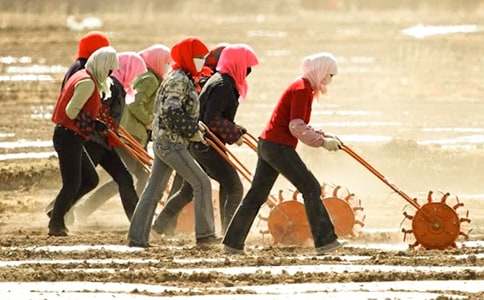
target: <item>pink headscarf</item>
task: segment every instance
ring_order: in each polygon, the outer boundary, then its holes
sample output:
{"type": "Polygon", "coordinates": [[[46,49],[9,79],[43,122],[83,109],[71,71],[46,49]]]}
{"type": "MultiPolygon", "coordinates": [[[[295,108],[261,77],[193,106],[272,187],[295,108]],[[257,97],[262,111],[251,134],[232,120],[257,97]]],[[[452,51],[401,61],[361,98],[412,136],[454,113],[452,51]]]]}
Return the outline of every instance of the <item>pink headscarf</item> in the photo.
{"type": "Polygon", "coordinates": [[[317,97],[321,94],[325,94],[327,90],[326,88],[326,84],[324,81],[328,74],[336,75],[338,71],[335,57],[330,53],[322,52],[315,54],[311,55],[304,58],[302,66],[303,75],[301,76],[309,80],[314,91],[314,95],[317,97]]]}
{"type": "Polygon", "coordinates": [[[135,52],[123,52],[118,55],[119,68],[114,71],[112,75],[121,82],[127,94],[127,102],[134,97],[133,81],[140,75],[146,72],[147,70],[145,63],[141,56],[135,52]]]}
{"type": "Polygon", "coordinates": [[[164,45],[160,44],[156,44],[147,48],[139,52],[139,53],[145,62],[147,67],[157,75],[161,80],[166,72],[171,60],[170,55],[170,49],[164,45]]]}
{"type": "Polygon", "coordinates": [[[240,99],[243,99],[247,96],[248,86],[246,79],[247,75],[247,68],[252,67],[258,64],[257,56],[251,47],[245,44],[232,44],[223,49],[223,50],[217,65],[217,70],[221,73],[230,75],[235,80],[236,88],[240,96],[240,99]]]}

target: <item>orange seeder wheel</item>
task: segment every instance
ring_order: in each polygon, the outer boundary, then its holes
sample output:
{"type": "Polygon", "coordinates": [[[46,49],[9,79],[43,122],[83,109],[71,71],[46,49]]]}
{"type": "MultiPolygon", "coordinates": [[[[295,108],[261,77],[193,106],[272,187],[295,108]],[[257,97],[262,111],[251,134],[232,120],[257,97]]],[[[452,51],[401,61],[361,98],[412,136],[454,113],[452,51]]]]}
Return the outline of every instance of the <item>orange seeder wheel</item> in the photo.
{"type": "Polygon", "coordinates": [[[356,220],[354,211],[347,201],[344,200],[337,197],[327,197],[322,200],[323,204],[327,210],[334,227],[335,231],[338,236],[350,236],[354,235],[353,229],[356,223],[356,220]]]}
{"type": "Polygon", "coordinates": [[[282,202],[272,209],[268,218],[268,229],[273,238],[275,243],[290,245],[302,245],[312,238],[312,237],[307,219],[305,208],[303,204],[294,200],[291,200],[282,202]]]}
{"type": "Polygon", "coordinates": [[[417,242],[426,249],[435,249],[442,250],[454,246],[460,232],[460,222],[459,217],[454,209],[445,203],[439,202],[430,202],[432,203],[427,203],[417,210],[412,221],[412,230],[417,242]]]}

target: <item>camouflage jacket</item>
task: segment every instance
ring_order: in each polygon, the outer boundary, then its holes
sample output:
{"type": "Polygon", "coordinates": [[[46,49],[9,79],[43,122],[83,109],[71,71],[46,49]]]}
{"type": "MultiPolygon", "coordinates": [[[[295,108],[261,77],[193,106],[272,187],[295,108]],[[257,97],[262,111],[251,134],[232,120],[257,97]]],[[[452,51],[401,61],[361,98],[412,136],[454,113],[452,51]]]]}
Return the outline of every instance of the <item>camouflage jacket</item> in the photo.
{"type": "Polygon", "coordinates": [[[199,115],[199,102],[195,87],[191,79],[181,70],[174,70],[167,75],[160,87],[156,96],[153,126],[153,140],[158,143],[164,142],[168,142],[186,145],[191,141],[165,128],[161,128],[160,123],[160,119],[162,116],[162,111],[170,106],[175,107],[181,107],[190,117],[198,119],[199,115]]]}

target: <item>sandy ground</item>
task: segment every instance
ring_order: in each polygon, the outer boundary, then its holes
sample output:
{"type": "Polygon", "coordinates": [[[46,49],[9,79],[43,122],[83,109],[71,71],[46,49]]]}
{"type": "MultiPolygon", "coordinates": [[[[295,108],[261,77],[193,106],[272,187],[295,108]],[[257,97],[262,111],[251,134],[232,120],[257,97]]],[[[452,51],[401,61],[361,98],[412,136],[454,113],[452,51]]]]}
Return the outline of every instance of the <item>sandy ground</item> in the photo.
{"type": "MultiPolygon", "coordinates": [[[[481,29],[484,12],[478,7],[472,10],[430,10],[340,11],[308,9],[308,0],[305,7],[293,10],[294,3],[268,11],[255,8],[249,13],[236,14],[224,4],[221,12],[208,7],[210,14],[194,14],[186,9],[180,14],[161,10],[147,13],[145,7],[96,13],[118,51],[137,50],[159,42],[169,45],[188,35],[199,36],[212,46],[220,42],[244,42],[254,46],[262,64],[254,69],[249,79],[251,89],[247,100],[241,104],[237,120],[255,134],[260,132],[281,92],[298,73],[300,60],[305,55],[322,50],[335,52],[340,63],[340,73],[330,87],[330,94],[315,103],[313,122],[316,126],[345,137],[356,150],[403,190],[423,203],[428,190],[450,192],[464,202],[471,219],[470,241],[445,251],[408,250],[403,242],[400,227],[405,202],[346,155],[299,147],[300,153],[321,182],[344,186],[360,198],[365,209],[364,229],[335,255],[314,256],[311,248],[273,246],[271,237],[257,233],[266,226],[262,221],[250,237],[246,256],[226,256],[219,246],[206,249],[195,248],[192,235],[179,235],[172,239],[153,238],[154,247],[146,250],[126,248],[127,223],[118,199],[114,198],[89,218],[71,227],[71,235],[63,239],[46,237],[47,218],[42,209],[56,196],[60,183],[56,158],[52,157],[50,112],[57,96],[63,69],[72,62],[77,40],[83,32],[71,32],[65,25],[69,8],[62,5],[40,11],[6,10],[0,14],[0,159],[0,298],[5,299],[141,299],[176,296],[197,298],[233,295],[233,299],[266,299],[304,297],[310,299],[324,296],[341,299],[484,299],[484,204],[484,172],[482,101],[484,60],[477,54],[484,50],[484,36],[481,31],[416,39],[402,34],[401,30],[420,23],[442,25],[474,24],[481,29]],[[28,75],[50,76],[48,81],[10,81],[1,76],[28,75]],[[32,156],[32,152],[41,158],[10,159],[16,155],[32,156]]],[[[235,152],[251,170],[255,164],[255,155],[245,148],[233,148],[235,152]]],[[[273,192],[283,189],[285,198],[290,198],[292,186],[281,178],[273,192]]]]}

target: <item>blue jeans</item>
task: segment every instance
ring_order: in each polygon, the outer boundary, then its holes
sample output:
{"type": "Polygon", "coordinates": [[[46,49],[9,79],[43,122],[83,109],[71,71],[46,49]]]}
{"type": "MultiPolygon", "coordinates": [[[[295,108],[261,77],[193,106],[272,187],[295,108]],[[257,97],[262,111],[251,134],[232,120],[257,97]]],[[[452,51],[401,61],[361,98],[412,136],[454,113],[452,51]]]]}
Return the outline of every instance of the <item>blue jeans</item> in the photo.
{"type": "Polygon", "coordinates": [[[233,248],[239,249],[243,249],[245,241],[254,220],[258,213],[260,208],[265,202],[279,174],[285,176],[302,194],[304,201],[306,213],[310,225],[315,247],[319,247],[335,241],[337,238],[328,214],[322,203],[320,196],[321,190],[319,182],[306,166],[297,153],[294,148],[284,145],[262,140],[259,140],[257,149],[258,155],[258,160],[255,173],[251,187],[238,208],[227,230],[223,243],[233,248]]]}
{"type": "MultiPolygon", "coordinates": [[[[189,148],[192,155],[207,173],[209,176],[218,182],[220,186],[219,197],[219,202],[222,231],[224,233],[238,206],[243,196],[243,186],[236,170],[212,148],[201,143],[191,143],[189,148]]],[[[163,231],[171,224],[175,223],[178,215],[185,206],[192,201],[193,194],[193,190],[188,182],[183,182],[181,189],[175,194],[169,198],[165,206],[158,217],[153,226],[159,231],[163,231]]]]}
{"type": "Polygon", "coordinates": [[[153,144],[155,156],[150,177],[138,203],[131,221],[128,235],[128,239],[138,245],[147,245],[152,221],[157,204],[161,198],[166,187],[169,178],[173,170],[192,186],[194,195],[195,217],[195,231],[197,239],[213,236],[215,236],[215,232],[213,208],[211,197],[211,184],[207,175],[188,152],[186,145],[173,143],[166,141],[153,144]]]}

